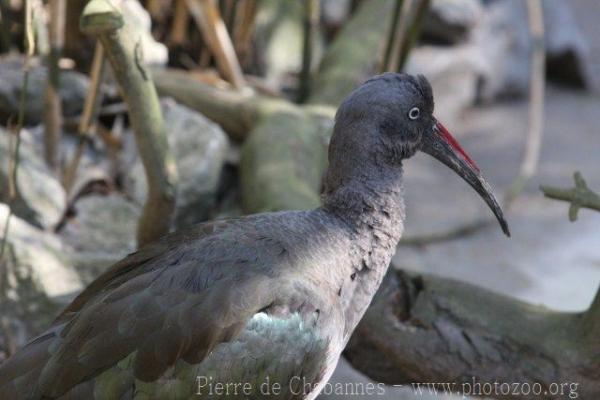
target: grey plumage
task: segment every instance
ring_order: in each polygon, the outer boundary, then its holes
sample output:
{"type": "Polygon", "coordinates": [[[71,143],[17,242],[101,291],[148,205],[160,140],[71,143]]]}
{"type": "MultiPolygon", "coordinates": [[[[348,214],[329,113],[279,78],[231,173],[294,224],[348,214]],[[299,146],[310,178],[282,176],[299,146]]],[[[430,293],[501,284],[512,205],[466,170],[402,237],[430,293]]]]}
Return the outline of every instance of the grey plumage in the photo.
{"type": "MultiPolygon", "coordinates": [[[[329,152],[330,166],[324,180],[323,206],[315,210],[269,213],[204,224],[167,236],[120,261],[88,287],[46,331],[0,367],[0,399],[152,399],[219,398],[197,379],[210,379],[214,383],[248,383],[252,391],[240,393],[238,398],[265,398],[263,382],[280,385],[282,391],[269,397],[283,399],[313,399],[332,373],[343,348],[379,286],[402,233],[404,206],[402,198],[402,160],[413,155],[421,146],[423,136],[431,134],[434,124],[432,91],[425,79],[398,74],[385,74],[368,81],[352,93],[339,108],[329,152]],[[420,108],[420,118],[411,121],[407,116],[413,107],[420,108]]],[[[222,398],[237,398],[230,392],[222,398]]]]}

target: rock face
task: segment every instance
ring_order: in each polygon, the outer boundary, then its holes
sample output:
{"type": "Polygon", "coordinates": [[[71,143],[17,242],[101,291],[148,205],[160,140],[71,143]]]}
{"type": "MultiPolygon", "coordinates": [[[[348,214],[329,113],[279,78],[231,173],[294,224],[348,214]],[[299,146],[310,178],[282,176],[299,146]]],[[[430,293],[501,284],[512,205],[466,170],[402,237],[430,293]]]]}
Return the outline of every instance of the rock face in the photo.
{"type": "MultiPolygon", "coordinates": [[[[529,31],[526,3],[519,0],[496,0],[486,2],[487,6],[481,21],[473,32],[474,38],[483,52],[485,60],[489,63],[491,70],[482,80],[481,97],[485,99],[492,99],[496,97],[511,97],[525,95],[528,91],[532,42],[529,31]]],[[[543,7],[548,78],[563,83],[582,88],[592,88],[595,84],[590,71],[590,53],[589,46],[574,19],[569,3],[561,0],[543,0],[543,7]]]]}
{"type": "MultiPolygon", "coordinates": [[[[35,149],[34,137],[28,130],[22,130],[21,135],[20,158],[17,177],[17,198],[12,210],[16,215],[37,226],[46,229],[53,228],[60,220],[65,210],[66,204],[66,195],[58,179],[50,173],[42,157],[35,149]]],[[[9,196],[8,187],[9,165],[8,161],[12,156],[12,152],[9,148],[9,136],[8,132],[0,128],[0,169],[0,202],[8,202],[9,196]]]]}
{"type": "MultiPolygon", "coordinates": [[[[23,77],[23,57],[9,56],[0,60],[0,123],[6,125],[9,118],[16,118],[18,113],[23,77]]],[[[89,85],[88,79],[85,75],[72,71],[62,71],[61,76],[60,96],[62,100],[63,115],[71,117],[80,114],[83,108],[84,101],[89,85]]],[[[44,96],[47,78],[47,69],[41,65],[39,60],[34,60],[34,65],[30,71],[27,92],[27,104],[25,116],[26,124],[33,125],[41,122],[43,114],[44,96]]]]}
{"type": "MultiPolygon", "coordinates": [[[[162,100],[163,115],[167,129],[168,140],[176,160],[179,176],[175,222],[176,228],[204,220],[208,217],[210,210],[214,207],[222,169],[225,162],[229,144],[227,137],[220,127],[198,113],[178,104],[172,100],[162,100]]],[[[144,204],[147,191],[147,185],[142,165],[136,154],[135,160],[127,175],[126,184],[127,189],[139,204],[144,204]]]]}
{"type": "Polygon", "coordinates": [[[78,269],[84,281],[88,282],[101,273],[104,269],[136,249],[136,228],[141,211],[139,206],[128,200],[122,195],[114,192],[107,195],[91,194],[78,199],[74,206],[74,216],[69,219],[60,233],[61,238],[73,253],[70,257],[78,269]]]}
{"type": "Polygon", "coordinates": [[[446,44],[455,44],[467,40],[471,31],[476,25],[480,18],[483,11],[481,3],[477,0],[435,0],[432,1],[428,12],[423,22],[422,31],[422,39],[427,42],[446,44]]]}
{"type": "MultiPolygon", "coordinates": [[[[82,281],[66,257],[67,250],[54,234],[41,231],[14,215],[11,219],[4,259],[0,268],[0,316],[8,331],[1,331],[0,346],[10,344],[20,347],[34,334],[39,333],[56,315],[82,288],[82,281]]],[[[0,204],[0,239],[4,231],[8,208],[5,204],[0,204]]],[[[5,349],[0,348],[0,353],[5,349]]]]}

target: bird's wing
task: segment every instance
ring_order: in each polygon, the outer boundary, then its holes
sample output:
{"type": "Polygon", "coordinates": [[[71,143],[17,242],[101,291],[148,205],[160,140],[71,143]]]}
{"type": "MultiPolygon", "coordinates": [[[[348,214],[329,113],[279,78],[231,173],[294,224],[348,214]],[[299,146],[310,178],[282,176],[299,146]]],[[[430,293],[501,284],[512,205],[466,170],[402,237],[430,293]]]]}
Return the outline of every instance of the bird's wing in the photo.
{"type": "Polygon", "coordinates": [[[33,341],[0,368],[0,392],[11,393],[9,388],[37,383],[32,397],[58,397],[79,383],[88,380],[127,357],[132,356],[134,377],[143,381],[154,381],[179,359],[194,364],[200,362],[216,344],[230,340],[241,331],[251,316],[274,301],[276,297],[273,281],[277,270],[278,258],[286,256],[278,244],[258,233],[252,223],[225,222],[221,221],[172,235],[129,256],[109,269],[72,302],[45,334],[33,341]]]}

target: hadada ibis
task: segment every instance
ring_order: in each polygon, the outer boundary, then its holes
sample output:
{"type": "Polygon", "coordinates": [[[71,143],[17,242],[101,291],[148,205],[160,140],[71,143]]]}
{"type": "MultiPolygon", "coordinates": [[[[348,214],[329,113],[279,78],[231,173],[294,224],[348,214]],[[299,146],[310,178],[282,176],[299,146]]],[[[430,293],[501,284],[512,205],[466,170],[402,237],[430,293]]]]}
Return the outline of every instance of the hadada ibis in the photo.
{"type": "Polygon", "coordinates": [[[431,86],[424,77],[393,73],[375,76],[354,90],[339,107],[329,148],[329,166],[324,179],[322,206],[314,210],[266,213],[205,223],[168,235],[119,261],[87,287],[56,319],[49,328],[0,366],[0,399],[164,399],[235,398],[314,399],[330,377],[349,338],[380,285],[402,233],[405,214],[403,199],[403,162],[420,150],[434,157],[459,174],[480,195],[494,213],[506,235],[510,235],[501,209],[474,162],[433,114],[434,104],[431,86]]]}

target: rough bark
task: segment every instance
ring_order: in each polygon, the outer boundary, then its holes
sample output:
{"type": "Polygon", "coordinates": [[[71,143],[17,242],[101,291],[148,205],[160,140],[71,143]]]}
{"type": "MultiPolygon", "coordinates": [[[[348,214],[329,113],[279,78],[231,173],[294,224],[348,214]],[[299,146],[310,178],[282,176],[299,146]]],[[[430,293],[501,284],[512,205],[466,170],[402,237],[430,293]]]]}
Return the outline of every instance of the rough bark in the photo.
{"type": "MultiPolygon", "coordinates": [[[[376,380],[393,384],[409,384],[415,382],[455,382],[457,390],[472,387],[476,383],[528,383],[531,387],[537,382],[546,395],[521,395],[522,399],[555,399],[568,397],[550,394],[562,384],[576,385],[576,392],[581,399],[600,399],[600,332],[598,320],[600,313],[600,293],[592,306],[586,313],[562,313],[525,303],[469,284],[427,275],[411,275],[401,271],[390,271],[369,309],[349,342],[345,354],[354,367],[376,380]]],[[[564,386],[567,394],[574,386],[564,386]]]]}
{"type": "Polygon", "coordinates": [[[104,48],[123,97],[128,106],[129,117],[133,128],[139,153],[145,170],[148,183],[148,195],[138,226],[138,245],[155,240],[169,231],[175,206],[177,174],[174,160],[169,149],[157,92],[150,76],[150,72],[143,64],[141,43],[133,41],[134,35],[127,32],[127,27],[120,12],[105,0],[91,0],[84,9],[80,24],[82,30],[97,37],[104,48]]]}

